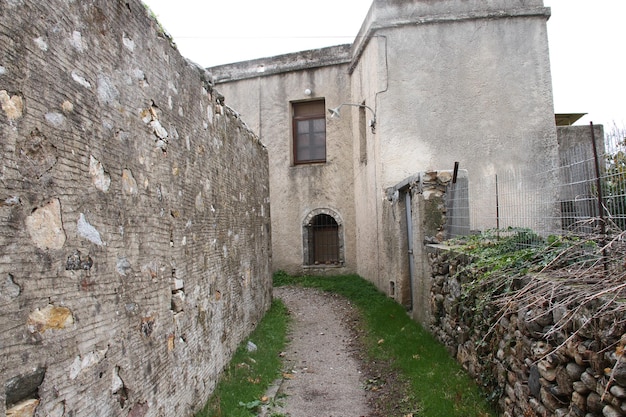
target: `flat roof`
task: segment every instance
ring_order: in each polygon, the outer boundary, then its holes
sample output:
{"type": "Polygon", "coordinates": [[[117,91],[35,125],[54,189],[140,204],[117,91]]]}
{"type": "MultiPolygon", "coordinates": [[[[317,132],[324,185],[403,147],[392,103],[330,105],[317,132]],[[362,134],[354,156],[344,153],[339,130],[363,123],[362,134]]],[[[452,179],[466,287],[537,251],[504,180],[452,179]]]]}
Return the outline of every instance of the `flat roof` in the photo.
{"type": "Polygon", "coordinates": [[[555,118],[556,126],[567,126],[572,125],[581,118],[588,113],[556,113],[555,118]]]}

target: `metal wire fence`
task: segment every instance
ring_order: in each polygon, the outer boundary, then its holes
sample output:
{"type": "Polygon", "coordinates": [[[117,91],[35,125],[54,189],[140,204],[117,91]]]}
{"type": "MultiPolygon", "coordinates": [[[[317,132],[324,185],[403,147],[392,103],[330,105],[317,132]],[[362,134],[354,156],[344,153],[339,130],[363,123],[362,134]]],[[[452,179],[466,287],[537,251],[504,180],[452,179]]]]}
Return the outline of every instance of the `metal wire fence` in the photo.
{"type": "Polygon", "coordinates": [[[550,171],[529,173],[520,168],[498,173],[491,178],[470,178],[459,181],[449,186],[447,194],[447,234],[449,238],[483,232],[489,230],[504,233],[508,230],[523,228],[528,229],[540,236],[568,234],[589,236],[594,235],[612,236],[626,230],[626,130],[614,127],[605,135],[591,125],[587,139],[565,143],[561,142],[559,146],[559,165],[550,171]]]}

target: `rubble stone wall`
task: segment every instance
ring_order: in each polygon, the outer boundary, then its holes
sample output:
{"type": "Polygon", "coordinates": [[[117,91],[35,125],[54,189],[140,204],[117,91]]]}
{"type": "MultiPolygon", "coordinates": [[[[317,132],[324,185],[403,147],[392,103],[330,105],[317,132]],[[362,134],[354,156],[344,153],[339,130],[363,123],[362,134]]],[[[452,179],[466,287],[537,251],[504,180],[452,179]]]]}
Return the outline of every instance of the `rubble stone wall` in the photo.
{"type": "Polygon", "coordinates": [[[271,303],[268,156],[265,148],[234,112],[223,105],[223,99],[210,83],[211,75],[181,56],[169,38],[139,0],[34,1],[26,0],[0,0],[0,380],[0,415],[39,416],[187,416],[199,409],[213,390],[218,377],[238,345],[254,327],[271,303]]]}
{"type": "MultiPolygon", "coordinates": [[[[624,352],[626,341],[626,325],[624,318],[602,313],[602,307],[607,300],[601,300],[594,309],[583,309],[574,315],[575,305],[552,308],[547,300],[538,295],[534,302],[522,304],[512,300],[505,310],[496,305],[488,294],[467,290],[472,284],[472,274],[460,272],[470,260],[449,249],[431,246],[429,257],[432,273],[431,308],[432,318],[431,331],[457,359],[491,394],[504,416],[591,417],[597,416],[618,417],[626,415],[626,359],[624,352]]],[[[513,279],[512,289],[521,289],[528,285],[527,278],[513,279]]]]}

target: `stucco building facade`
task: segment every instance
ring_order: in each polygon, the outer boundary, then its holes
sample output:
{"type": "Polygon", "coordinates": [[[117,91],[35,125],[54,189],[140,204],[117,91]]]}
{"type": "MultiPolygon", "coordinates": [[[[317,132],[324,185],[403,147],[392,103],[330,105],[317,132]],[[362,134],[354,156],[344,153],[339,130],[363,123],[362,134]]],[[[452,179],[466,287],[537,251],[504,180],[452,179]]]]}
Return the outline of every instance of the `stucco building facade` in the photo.
{"type": "MultiPolygon", "coordinates": [[[[236,109],[267,146],[270,159],[270,186],[272,217],[273,268],[291,273],[358,273],[389,293],[389,272],[406,269],[407,257],[389,217],[387,191],[416,173],[452,169],[457,160],[466,172],[471,188],[472,178],[491,178],[495,172],[513,167],[527,172],[544,171],[558,163],[547,33],[550,11],[541,0],[401,0],[375,0],[352,44],[220,66],[209,69],[228,106],[236,109]],[[328,249],[318,245],[326,233],[339,235],[328,249]],[[318,110],[336,108],[341,105],[339,118],[318,110]]],[[[485,225],[471,224],[477,230],[485,225]]]]}

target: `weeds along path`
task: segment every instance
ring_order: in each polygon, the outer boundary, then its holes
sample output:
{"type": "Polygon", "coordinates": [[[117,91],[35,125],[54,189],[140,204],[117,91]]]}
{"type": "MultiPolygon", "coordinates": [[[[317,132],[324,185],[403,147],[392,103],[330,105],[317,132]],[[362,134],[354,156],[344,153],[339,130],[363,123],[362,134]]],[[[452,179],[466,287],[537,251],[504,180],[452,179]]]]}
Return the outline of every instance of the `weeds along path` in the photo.
{"type": "Polygon", "coordinates": [[[370,415],[366,393],[359,363],[354,354],[353,336],[348,323],[356,315],[355,308],[345,299],[336,295],[309,288],[289,287],[274,288],[274,296],[281,299],[287,307],[292,317],[292,326],[289,336],[289,342],[284,355],[285,362],[283,378],[271,407],[263,413],[267,416],[283,415],[293,417],[358,417],[370,415]]]}

